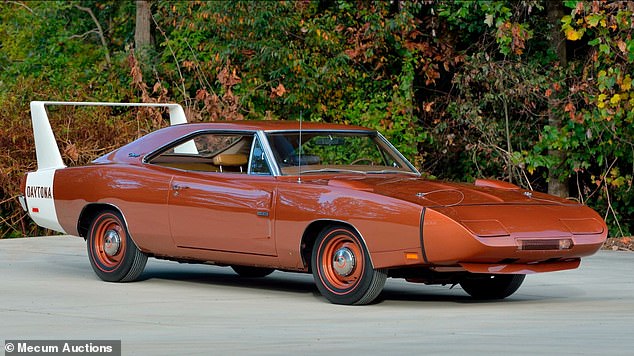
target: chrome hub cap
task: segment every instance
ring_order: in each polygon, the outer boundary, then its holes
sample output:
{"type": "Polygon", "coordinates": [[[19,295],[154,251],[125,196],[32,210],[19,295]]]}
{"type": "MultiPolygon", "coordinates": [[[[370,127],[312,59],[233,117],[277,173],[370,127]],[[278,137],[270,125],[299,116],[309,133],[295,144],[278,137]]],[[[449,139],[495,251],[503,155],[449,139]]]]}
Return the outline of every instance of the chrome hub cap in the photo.
{"type": "Polygon", "coordinates": [[[103,248],[105,253],[109,256],[115,256],[119,251],[121,243],[121,239],[117,231],[113,230],[109,230],[105,232],[104,240],[104,244],[103,248]]]}
{"type": "Polygon", "coordinates": [[[355,260],[354,255],[351,250],[346,247],[343,247],[336,251],[333,257],[333,268],[336,273],[341,276],[346,276],[350,275],[354,268],[355,264],[355,260]]]}

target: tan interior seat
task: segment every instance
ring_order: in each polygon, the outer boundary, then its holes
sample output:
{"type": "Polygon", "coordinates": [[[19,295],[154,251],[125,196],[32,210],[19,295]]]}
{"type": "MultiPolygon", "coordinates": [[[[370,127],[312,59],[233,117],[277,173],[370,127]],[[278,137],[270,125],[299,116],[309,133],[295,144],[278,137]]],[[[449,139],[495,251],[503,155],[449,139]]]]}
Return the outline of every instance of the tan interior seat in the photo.
{"type": "Polygon", "coordinates": [[[220,167],[220,172],[223,172],[223,167],[239,167],[239,172],[243,172],[243,166],[247,164],[248,160],[247,156],[243,154],[218,154],[213,159],[213,164],[220,167]]]}

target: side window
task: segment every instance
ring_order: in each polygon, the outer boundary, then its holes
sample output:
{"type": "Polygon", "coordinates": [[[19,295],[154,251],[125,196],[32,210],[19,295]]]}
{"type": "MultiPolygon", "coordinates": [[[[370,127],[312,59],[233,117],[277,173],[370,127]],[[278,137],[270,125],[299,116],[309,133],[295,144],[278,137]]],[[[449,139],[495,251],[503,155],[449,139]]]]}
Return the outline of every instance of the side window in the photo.
{"type": "Polygon", "coordinates": [[[198,135],[185,142],[168,148],[150,160],[149,163],[157,165],[190,171],[230,173],[247,173],[249,154],[251,150],[253,139],[253,134],[218,133],[210,132],[206,132],[198,135]]]}
{"type": "Polygon", "coordinates": [[[249,174],[260,175],[271,175],[271,171],[267,162],[266,156],[259,139],[256,136],[253,146],[249,170],[249,174]]]}

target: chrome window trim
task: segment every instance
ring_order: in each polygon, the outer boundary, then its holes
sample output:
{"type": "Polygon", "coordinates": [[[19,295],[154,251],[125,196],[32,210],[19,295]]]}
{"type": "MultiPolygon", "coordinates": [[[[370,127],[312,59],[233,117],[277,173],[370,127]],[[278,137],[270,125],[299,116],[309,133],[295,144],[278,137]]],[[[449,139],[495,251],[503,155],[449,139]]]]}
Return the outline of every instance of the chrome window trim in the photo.
{"type": "MultiPolygon", "coordinates": [[[[366,134],[371,133],[378,133],[377,131],[369,129],[363,130],[365,129],[306,129],[302,129],[302,133],[362,133],[366,134]]],[[[275,129],[273,130],[265,130],[261,131],[265,134],[274,133],[286,133],[293,132],[299,134],[299,129],[275,129]]]]}
{"type": "Polygon", "coordinates": [[[405,162],[410,169],[419,176],[422,174],[408,161],[393,144],[383,136],[380,132],[376,131],[377,137],[385,144],[394,152],[395,152],[398,157],[399,158],[405,162]]]}
{"type": "MultiPolygon", "coordinates": [[[[374,135],[393,152],[396,156],[404,162],[411,171],[410,173],[415,173],[418,177],[422,174],[412,165],[410,161],[403,156],[398,149],[378,131],[369,129],[365,130],[360,129],[346,130],[345,129],[339,130],[318,129],[316,130],[302,130],[302,133],[342,133],[365,134],[370,134],[374,135]]],[[[275,134],[280,133],[295,133],[299,134],[299,129],[293,129],[291,130],[271,130],[259,131],[257,132],[267,138],[266,143],[266,152],[270,159],[271,165],[274,165],[276,170],[274,174],[276,176],[282,176],[281,171],[274,157],[272,150],[269,145],[267,134],[271,133],[275,134]]]]}
{"type": "MultiPolygon", "coordinates": [[[[151,164],[149,161],[163,151],[205,133],[222,134],[253,135],[254,139],[251,146],[249,161],[248,162],[249,166],[246,173],[251,176],[251,160],[255,141],[259,139],[265,153],[267,164],[271,172],[271,175],[275,177],[282,176],[281,171],[275,158],[267,136],[268,134],[289,133],[295,133],[299,134],[299,129],[265,130],[225,130],[203,129],[193,131],[161,146],[144,155],[142,163],[147,164],[151,164]]],[[[306,130],[302,130],[302,133],[316,133],[369,134],[374,135],[402,160],[412,172],[420,176],[421,174],[395,147],[392,143],[388,140],[378,131],[369,129],[334,129],[310,129],[306,130]]],[[[263,175],[258,174],[258,176],[267,176],[263,175]]]]}
{"type": "Polygon", "coordinates": [[[238,135],[251,135],[255,136],[258,131],[246,130],[225,130],[203,129],[201,130],[196,130],[188,133],[174,140],[168,142],[151,151],[143,156],[142,163],[147,164],[152,164],[150,161],[158,155],[169,148],[178,146],[178,145],[188,141],[199,135],[206,134],[225,134],[229,135],[233,134],[238,135]]]}
{"type": "Polygon", "coordinates": [[[262,173],[252,173],[252,161],[254,157],[254,151],[256,143],[257,142],[262,142],[261,136],[257,130],[254,135],[254,139],[253,139],[249,156],[247,171],[247,175],[258,176],[274,176],[273,172],[268,154],[264,148],[264,145],[261,143],[260,144],[264,153],[264,158],[269,169],[269,173],[266,174],[262,173]]]}
{"type": "Polygon", "coordinates": [[[252,142],[250,150],[249,157],[247,164],[247,175],[252,175],[252,171],[251,166],[252,168],[252,162],[254,158],[254,153],[255,143],[257,140],[257,134],[252,142]]]}
{"type": "Polygon", "coordinates": [[[267,137],[264,131],[258,130],[255,135],[260,141],[266,157],[267,163],[272,175],[276,177],[281,176],[281,172],[277,163],[275,159],[267,137]]]}

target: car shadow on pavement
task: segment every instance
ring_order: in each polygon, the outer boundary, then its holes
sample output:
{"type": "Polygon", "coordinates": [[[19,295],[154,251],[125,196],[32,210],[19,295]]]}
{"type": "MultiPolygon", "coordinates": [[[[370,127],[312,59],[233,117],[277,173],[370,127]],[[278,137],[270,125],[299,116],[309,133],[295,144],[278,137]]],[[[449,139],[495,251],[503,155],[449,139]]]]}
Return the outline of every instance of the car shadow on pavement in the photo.
{"type": "MultiPolygon", "coordinates": [[[[287,293],[310,294],[319,299],[324,299],[320,294],[310,274],[282,272],[276,271],[271,276],[256,278],[248,278],[239,276],[230,269],[215,266],[195,265],[180,266],[175,264],[171,265],[154,265],[146,270],[141,276],[139,281],[161,280],[210,285],[224,286],[258,290],[278,291],[287,293]]],[[[448,286],[434,286],[396,282],[389,280],[381,294],[373,304],[381,304],[394,301],[401,302],[440,302],[477,304],[517,302],[540,299],[533,296],[515,295],[504,300],[487,301],[473,300],[458,287],[452,288],[448,286]]]]}
{"type": "Polygon", "coordinates": [[[381,294],[377,300],[378,303],[395,301],[406,302],[445,302],[463,304],[482,304],[505,303],[510,303],[523,302],[537,299],[530,297],[528,298],[520,294],[514,295],[502,300],[477,300],[470,297],[458,287],[452,289],[448,286],[443,287],[433,286],[419,286],[413,285],[408,288],[399,290],[385,289],[381,294]]]}
{"type": "Polygon", "coordinates": [[[317,289],[310,275],[276,272],[270,276],[255,278],[242,277],[236,274],[229,268],[221,268],[198,265],[195,269],[188,268],[182,269],[177,266],[175,266],[170,269],[163,268],[146,270],[140,277],[139,281],[154,280],[165,280],[214,285],[256,289],[264,289],[274,291],[294,292],[301,293],[313,292],[318,294],[317,289]]]}

